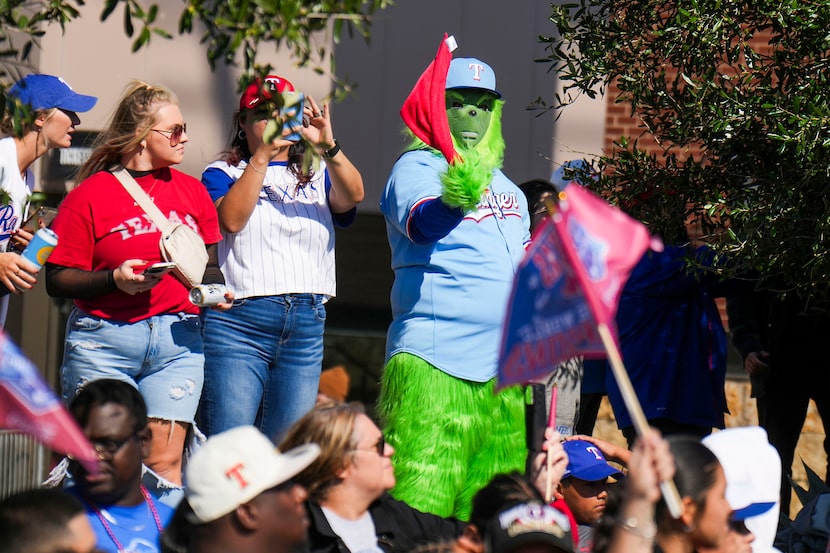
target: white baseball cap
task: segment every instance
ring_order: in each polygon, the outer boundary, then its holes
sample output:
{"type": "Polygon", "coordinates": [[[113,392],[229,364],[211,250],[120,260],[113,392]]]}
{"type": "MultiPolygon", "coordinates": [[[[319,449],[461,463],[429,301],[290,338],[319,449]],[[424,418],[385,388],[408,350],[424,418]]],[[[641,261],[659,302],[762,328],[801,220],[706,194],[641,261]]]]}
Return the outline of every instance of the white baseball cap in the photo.
{"type": "Polygon", "coordinates": [[[726,429],[707,436],[702,441],[716,456],[723,468],[727,484],[726,489],[726,497],[734,512],[732,516],[734,520],[743,520],[748,529],[755,535],[755,540],[752,544],[753,551],[777,551],[772,547],[779,514],[781,466],[780,456],[775,448],[769,444],[766,430],[757,426],[726,429]]]}
{"type": "Polygon", "coordinates": [[[283,453],[279,452],[268,438],[253,426],[240,426],[212,436],[196,452],[186,465],[185,496],[199,523],[207,523],[219,518],[251,500],[263,492],[287,481],[311,464],[321,452],[317,444],[305,444],[283,453]]]}

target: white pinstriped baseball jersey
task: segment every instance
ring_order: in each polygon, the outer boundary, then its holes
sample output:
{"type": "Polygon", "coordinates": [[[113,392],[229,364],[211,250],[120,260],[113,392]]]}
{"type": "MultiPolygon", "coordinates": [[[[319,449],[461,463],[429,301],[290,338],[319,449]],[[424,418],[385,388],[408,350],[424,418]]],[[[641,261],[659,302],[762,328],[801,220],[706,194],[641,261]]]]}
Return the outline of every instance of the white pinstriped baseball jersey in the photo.
{"type": "MultiPolygon", "coordinates": [[[[25,217],[26,201],[34,186],[34,175],[31,168],[27,169],[25,181],[21,176],[17,161],[17,150],[12,137],[7,137],[0,140],[0,189],[9,195],[10,201],[7,205],[0,206],[0,251],[6,252],[11,232],[19,228],[25,217]]],[[[0,298],[0,329],[3,328],[6,317],[9,295],[0,298]]]]}
{"type": "MultiPolygon", "coordinates": [[[[328,202],[330,179],[323,163],[310,183],[299,189],[285,162],[270,162],[258,201],[246,226],[238,233],[224,235],[224,239],[219,245],[219,261],[229,289],[233,290],[237,298],[278,295],[292,293],[313,293],[333,297],[336,291],[335,280],[334,223],[328,202]]],[[[214,201],[224,195],[241,175],[247,165],[244,161],[235,167],[223,161],[217,161],[208,166],[202,176],[202,180],[214,201]]]]}

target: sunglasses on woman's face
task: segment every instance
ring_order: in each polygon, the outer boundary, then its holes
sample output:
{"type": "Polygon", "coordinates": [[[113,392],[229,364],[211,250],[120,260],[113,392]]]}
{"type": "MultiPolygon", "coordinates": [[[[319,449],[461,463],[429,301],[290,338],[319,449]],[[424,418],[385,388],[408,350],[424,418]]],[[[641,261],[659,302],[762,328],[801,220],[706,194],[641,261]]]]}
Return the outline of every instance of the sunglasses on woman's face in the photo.
{"type": "Polygon", "coordinates": [[[182,135],[186,133],[186,123],[176,125],[171,129],[167,130],[157,129],[151,129],[152,131],[157,132],[168,138],[171,146],[175,146],[179,144],[181,140],[182,135]]]}
{"type": "Polygon", "coordinates": [[[369,446],[361,447],[357,447],[353,449],[360,450],[369,450],[374,449],[380,457],[384,457],[386,442],[385,437],[382,433],[378,440],[375,444],[369,446]]]}

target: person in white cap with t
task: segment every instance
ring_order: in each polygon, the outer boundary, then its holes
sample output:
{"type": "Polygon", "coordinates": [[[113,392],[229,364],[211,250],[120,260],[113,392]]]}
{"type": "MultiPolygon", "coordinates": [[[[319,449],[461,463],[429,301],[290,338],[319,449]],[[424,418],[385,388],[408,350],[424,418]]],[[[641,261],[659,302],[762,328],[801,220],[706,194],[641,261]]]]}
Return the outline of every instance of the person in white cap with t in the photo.
{"type": "Polygon", "coordinates": [[[730,540],[723,546],[715,551],[725,551],[764,553],[779,551],[772,546],[776,532],[779,514],[779,484],[782,467],[780,457],[774,447],[769,444],[766,432],[762,427],[753,426],[727,429],[704,437],[703,442],[717,457],[723,468],[727,484],[726,497],[733,511],[730,521],[730,540]]]}
{"type": "Polygon", "coordinates": [[[319,455],[320,449],[316,444],[306,444],[283,453],[279,452],[265,435],[252,426],[241,426],[212,436],[190,459],[187,466],[185,497],[162,536],[162,552],[214,553],[291,553],[305,548],[308,522],[304,503],[308,493],[304,487],[293,481],[293,477],[308,466],[319,455]]]}

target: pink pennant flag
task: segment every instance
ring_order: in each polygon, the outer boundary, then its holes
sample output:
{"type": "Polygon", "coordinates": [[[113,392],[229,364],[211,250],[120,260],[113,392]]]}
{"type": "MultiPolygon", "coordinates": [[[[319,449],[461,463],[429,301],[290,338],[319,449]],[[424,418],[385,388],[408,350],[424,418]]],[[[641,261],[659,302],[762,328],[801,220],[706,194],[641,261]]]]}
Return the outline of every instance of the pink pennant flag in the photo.
{"type": "Polygon", "coordinates": [[[442,152],[449,164],[460,158],[453,145],[446,110],[445,90],[447,76],[452,57],[448,40],[453,41],[445,34],[434,59],[420,77],[401,108],[400,114],[404,122],[411,131],[428,145],[442,152]]]}
{"type": "Polygon", "coordinates": [[[0,428],[20,431],[33,437],[45,445],[60,453],[72,455],[92,473],[98,473],[98,457],[92,446],[75,421],[40,376],[36,368],[4,333],[0,332],[0,428]]]}
{"type": "Polygon", "coordinates": [[[562,192],[556,213],[544,221],[520,265],[515,278],[503,334],[498,377],[498,386],[528,382],[550,372],[559,363],[580,355],[589,358],[606,357],[607,351],[597,329],[598,324],[607,325],[616,336],[614,320],[621,291],[632,269],[648,248],[661,249],[660,242],[651,238],[645,226],[629,217],[584,188],[572,183],[562,192]]]}
{"type": "Polygon", "coordinates": [[[653,239],[645,226],[583,187],[571,182],[560,196],[559,209],[560,216],[554,216],[554,223],[561,239],[564,253],[569,264],[574,268],[597,324],[603,323],[615,329],[614,321],[622,289],[631,271],[648,249],[662,250],[662,244],[657,238],[653,239]]]}

